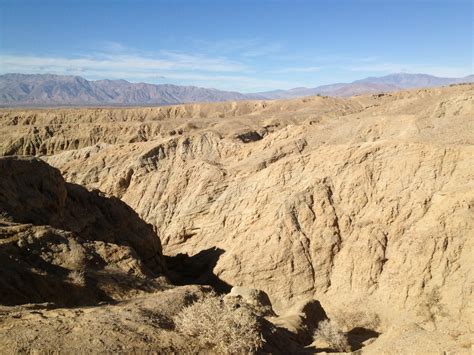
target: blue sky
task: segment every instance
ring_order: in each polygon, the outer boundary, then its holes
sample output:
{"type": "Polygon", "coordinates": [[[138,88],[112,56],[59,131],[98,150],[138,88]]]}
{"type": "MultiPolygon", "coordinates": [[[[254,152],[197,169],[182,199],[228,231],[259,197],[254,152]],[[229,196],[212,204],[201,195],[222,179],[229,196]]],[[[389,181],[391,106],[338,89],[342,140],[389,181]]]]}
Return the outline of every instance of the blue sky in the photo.
{"type": "Polygon", "coordinates": [[[41,0],[0,0],[0,72],[49,73],[80,75],[88,79],[120,78],[135,82],[168,83],[209,87],[247,92],[346,82],[369,76],[379,76],[395,72],[426,73],[442,76],[464,76],[473,73],[473,2],[469,0],[331,0],[324,1],[282,0],[161,1],[123,0],[65,0],[59,1],[41,0]]]}

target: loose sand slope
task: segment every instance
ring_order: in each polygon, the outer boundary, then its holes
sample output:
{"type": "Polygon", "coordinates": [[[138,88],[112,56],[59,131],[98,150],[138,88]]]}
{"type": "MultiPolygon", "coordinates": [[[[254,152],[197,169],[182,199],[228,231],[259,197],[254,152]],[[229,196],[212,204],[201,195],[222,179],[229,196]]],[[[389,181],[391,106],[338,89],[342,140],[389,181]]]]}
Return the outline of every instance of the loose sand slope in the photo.
{"type": "Polygon", "coordinates": [[[106,109],[2,111],[0,151],[4,154],[49,154],[43,157],[48,163],[60,169],[68,181],[99,189],[122,199],[159,232],[165,254],[187,253],[191,255],[216,248],[220,251],[211,270],[223,283],[255,287],[267,291],[277,312],[302,297],[316,297],[329,312],[371,310],[381,317],[384,330],[394,324],[415,322],[428,331],[438,330],[464,347],[469,347],[469,333],[474,331],[472,293],[474,209],[474,85],[461,85],[447,88],[405,91],[391,94],[340,99],[319,97],[285,101],[188,105],[147,109],[106,109]]]}

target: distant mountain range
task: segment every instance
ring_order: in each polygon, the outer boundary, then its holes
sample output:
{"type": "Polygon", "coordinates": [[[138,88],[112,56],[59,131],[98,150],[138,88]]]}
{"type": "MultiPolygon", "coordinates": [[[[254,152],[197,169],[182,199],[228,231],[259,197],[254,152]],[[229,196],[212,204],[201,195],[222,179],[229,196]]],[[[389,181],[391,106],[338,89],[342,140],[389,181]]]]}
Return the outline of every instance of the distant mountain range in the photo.
{"type": "Polygon", "coordinates": [[[0,76],[0,106],[75,106],[138,105],[156,105],[173,104],[187,102],[209,102],[248,99],[248,96],[237,92],[229,92],[191,86],[181,86],[165,84],[157,85],[142,83],[133,83],[123,80],[106,80],[90,81],[78,76],[69,76],[46,74],[36,74],[32,75],[22,74],[6,74],[0,76]]]}
{"type": "Polygon", "coordinates": [[[279,90],[259,93],[259,95],[272,99],[278,99],[302,97],[302,96],[321,95],[345,97],[361,94],[395,91],[405,89],[415,88],[444,86],[459,83],[469,83],[474,82],[474,75],[470,75],[462,78],[446,78],[423,74],[417,74],[397,73],[379,77],[370,77],[363,79],[354,81],[350,83],[339,83],[320,86],[313,88],[296,88],[288,90],[279,90]]]}
{"type": "Polygon", "coordinates": [[[468,82],[474,82],[474,75],[461,78],[444,78],[423,74],[410,74],[400,73],[379,77],[371,77],[349,83],[340,83],[310,88],[298,88],[247,94],[192,86],[182,86],[167,84],[130,83],[124,80],[106,80],[90,81],[78,76],[70,76],[47,74],[8,74],[0,75],[0,106],[6,107],[17,106],[115,106],[160,105],[199,102],[209,102],[266,99],[280,99],[316,95],[340,96],[344,97],[360,94],[392,91],[410,88],[441,86],[457,83],[468,82]]]}

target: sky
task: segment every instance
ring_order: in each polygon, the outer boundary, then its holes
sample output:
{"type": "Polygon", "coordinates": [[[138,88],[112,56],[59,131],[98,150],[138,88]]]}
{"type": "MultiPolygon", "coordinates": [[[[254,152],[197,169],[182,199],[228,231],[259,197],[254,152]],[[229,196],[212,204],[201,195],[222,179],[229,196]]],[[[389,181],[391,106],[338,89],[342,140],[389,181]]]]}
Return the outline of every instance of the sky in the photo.
{"type": "Polygon", "coordinates": [[[458,77],[473,74],[473,0],[467,0],[286,0],[166,0],[94,0],[0,0],[0,73],[46,73],[78,75],[90,80],[105,79],[124,79],[132,82],[165,83],[211,87],[223,90],[251,92],[298,87],[309,87],[401,72],[430,74],[439,76],[458,77]]]}

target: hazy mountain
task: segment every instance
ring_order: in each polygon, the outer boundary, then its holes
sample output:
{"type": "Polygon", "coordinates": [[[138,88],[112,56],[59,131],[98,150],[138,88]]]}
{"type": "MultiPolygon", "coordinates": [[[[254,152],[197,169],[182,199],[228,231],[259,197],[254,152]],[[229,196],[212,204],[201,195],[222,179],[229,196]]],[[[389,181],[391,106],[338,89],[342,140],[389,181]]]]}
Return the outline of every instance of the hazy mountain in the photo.
{"type": "Polygon", "coordinates": [[[396,86],[398,88],[411,88],[428,87],[443,86],[455,83],[466,82],[470,82],[474,81],[474,75],[461,78],[450,78],[440,77],[424,74],[414,74],[398,73],[380,77],[371,77],[364,79],[355,81],[354,83],[361,84],[373,83],[374,84],[387,84],[396,86]]]}
{"type": "Polygon", "coordinates": [[[0,105],[7,106],[38,106],[75,105],[79,106],[96,105],[154,105],[173,104],[187,102],[208,102],[249,99],[249,96],[236,92],[230,92],[191,86],[180,86],[167,84],[157,85],[142,83],[133,83],[123,80],[107,80],[89,81],[79,76],[45,75],[6,74],[0,76],[0,105]]]}
{"type": "Polygon", "coordinates": [[[125,80],[106,80],[90,81],[78,76],[70,76],[47,74],[10,74],[0,75],[0,106],[108,106],[159,105],[198,102],[214,102],[234,100],[269,99],[276,99],[293,98],[320,94],[322,95],[346,97],[359,94],[384,92],[410,88],[441,86],[463,82],[474,82],[474,75],[461,78],[444,78],[423,74],[413,74],[399,73],[380,77],[371,77],[349,83],[339,83],[309,88],[300,87],[287,90],[279,90],[249,94],[245,94],[201,87],[164,84],[131,83],[125,80]]]}
{"type": "Polygon", "coordinates": [[[428,87],[443,86],[455,83],[470,82],[474,82],[474,75],[470,75],[462,78],[446,78],[423,74],[416,74],[398,73],[380,77],[371,77],[354,81],[350,83],[339,83],[320,86],[313,88],[296,88],[288,90],[280,90],[258,93],[268,98],[275,99],[292,98],[304,96],[308,96],[321,94],[322,95],[346,97],[359,94],[383,92],[413,88],[428,87]]]}

